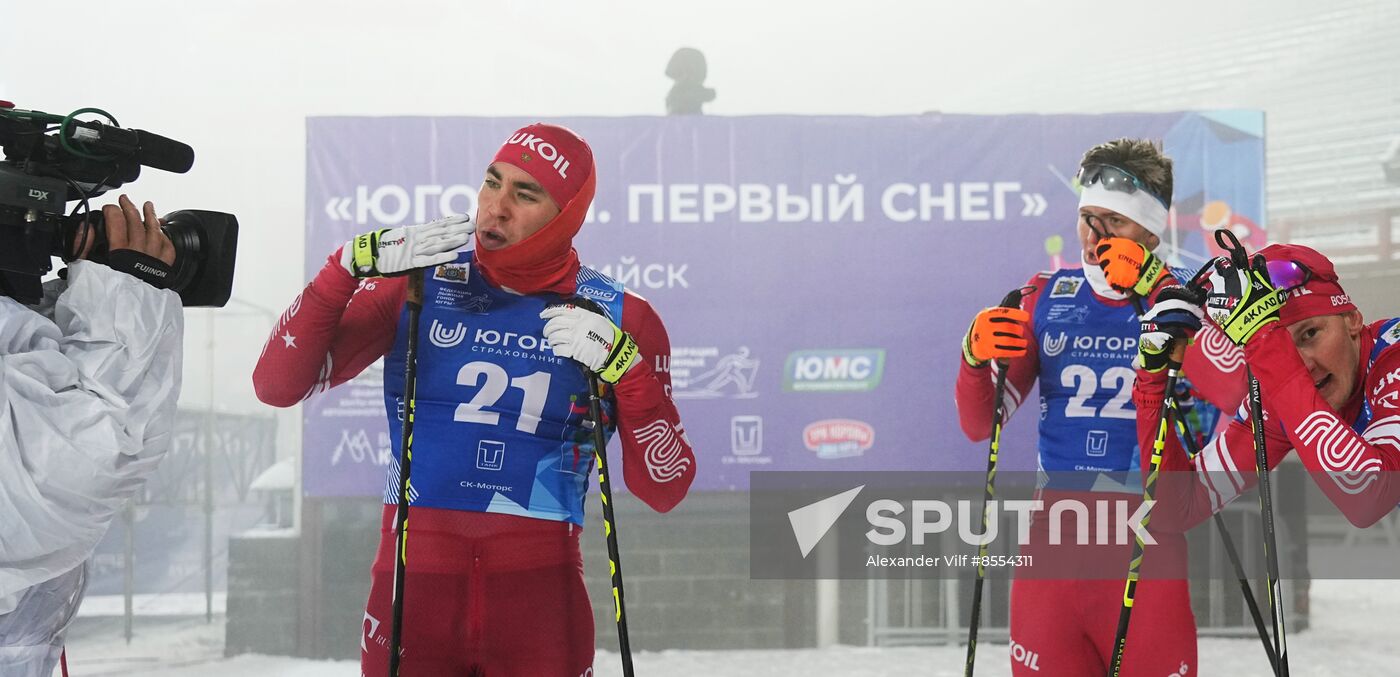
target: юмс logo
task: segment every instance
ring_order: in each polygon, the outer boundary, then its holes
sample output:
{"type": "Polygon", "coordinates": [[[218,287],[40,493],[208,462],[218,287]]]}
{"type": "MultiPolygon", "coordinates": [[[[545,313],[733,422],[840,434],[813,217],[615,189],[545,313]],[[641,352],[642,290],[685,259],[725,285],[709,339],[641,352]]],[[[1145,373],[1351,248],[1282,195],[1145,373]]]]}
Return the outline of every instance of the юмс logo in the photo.
{"type": "Polygon", "coordinates": [[[827,350],[801,350],[789,354],[784,371],[784,391],[825,392],[853,392],[873,390],[882,381],[885,353],[884,349],[831,349],[827,350]]]}

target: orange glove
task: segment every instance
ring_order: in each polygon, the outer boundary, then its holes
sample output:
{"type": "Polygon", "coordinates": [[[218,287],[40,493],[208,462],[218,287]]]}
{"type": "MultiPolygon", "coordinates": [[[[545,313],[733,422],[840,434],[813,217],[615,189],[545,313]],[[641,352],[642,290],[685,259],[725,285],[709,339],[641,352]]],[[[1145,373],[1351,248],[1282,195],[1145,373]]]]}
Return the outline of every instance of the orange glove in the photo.
{"type": "Polygon", "coordinates": [[[1166,270],[1162,260],[1154,255],[1138,242],[1126,238],[1113,237],[1102,240],[1097,246],[1096,251],[1099,266],[1103,269],[1107,281],[1113,288],[1123,292],[1132,292],[1144,298],[1148,297],[1166,270]]]}
{"type": "Polygon", "coordinates": [[[990,307],[984,309],[977,314],[963,342],[963,357],[971,367],[982,367],[988,360],[1024,357],[1027,351],[1026,327],[1030,321],[1029,313],[1019,308],[990,307]]]}

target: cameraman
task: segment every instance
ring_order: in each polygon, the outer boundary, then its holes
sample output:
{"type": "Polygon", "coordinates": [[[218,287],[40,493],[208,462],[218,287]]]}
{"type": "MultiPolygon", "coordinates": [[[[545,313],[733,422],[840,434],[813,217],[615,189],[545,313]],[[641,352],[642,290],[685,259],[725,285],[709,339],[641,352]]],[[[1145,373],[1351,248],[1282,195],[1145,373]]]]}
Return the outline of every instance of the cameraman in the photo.
{"type": "MultiPolygon", "coordinates": [[[[0,673],[8,677],[49,677],[59,659],[66,631],[80,604],[86,582],[85,564],[114,517],[168,450],[181,377],[183,318],[180,297],[136,277],[173,264],[176,255],[149,201],[144,206],[144,217],[125,195],[102,210],[114,268],[134,271],[129,274],[86,260],[73,260],[65,280],[48,284],[42,306],[32,309],[0,296],[0,673]]],[[[72,251],[75,259],[85,259],[93,247],[88,227],[83,228],[72,251]]]]}

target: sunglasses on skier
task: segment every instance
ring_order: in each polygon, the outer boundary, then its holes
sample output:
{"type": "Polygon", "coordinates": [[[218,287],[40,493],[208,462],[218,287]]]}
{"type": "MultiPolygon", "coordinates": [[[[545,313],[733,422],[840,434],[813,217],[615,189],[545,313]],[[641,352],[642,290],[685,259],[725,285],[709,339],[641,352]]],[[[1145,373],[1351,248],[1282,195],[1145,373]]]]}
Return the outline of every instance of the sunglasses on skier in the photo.
{"type": "Polygon", "coordinates": [[[1081,186],[1086,186],[1097,183],[1108,190],[1132,194],[1140,190],[1152,197],[1165,208],[1170,209],[1168,202],[1149,188],[1139,179],[1128,171],[1112,165],[1102,164],[1091,164],[1081,168],[1076,178],[1081,186]]]}

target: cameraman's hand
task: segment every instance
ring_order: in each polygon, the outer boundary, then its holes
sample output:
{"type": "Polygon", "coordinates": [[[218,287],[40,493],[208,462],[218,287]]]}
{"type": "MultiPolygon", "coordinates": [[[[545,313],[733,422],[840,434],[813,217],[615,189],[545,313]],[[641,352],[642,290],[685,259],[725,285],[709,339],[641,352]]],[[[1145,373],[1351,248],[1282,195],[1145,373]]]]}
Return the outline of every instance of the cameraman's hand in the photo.
{"type": "Polygon", "coordinates": [[[173,266],[175,259],[175,251],[172,243],[162,230],[152,202],[146,201],[143,206],[144,218],[127,196],[122,194],[119,199],[119,205],[107,205],[101,208],[106,226],[110,252],[114,253],[120,250],[129,250],[158,259],[167,266],[173,266]]]}
{"type": "MultiPolygon", "coordinates": [[[[117,205],[106,205],[101,209],[108,243],[107,265],[113,269],[129,274],[157,288],[166,288],[176,256],[173,245],[162,229],[152,203],[148,201],[143,205],[144,217],[126,195],[121,195],[117,205]]],[[[75,244],[75,258],[85,259],[89,256],[96,238],[90,236],[91,225],[85,224],[80,228],[75,244]]]]}

